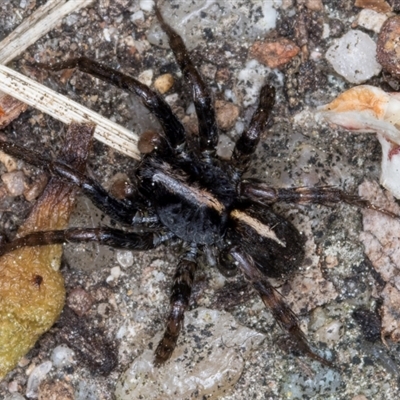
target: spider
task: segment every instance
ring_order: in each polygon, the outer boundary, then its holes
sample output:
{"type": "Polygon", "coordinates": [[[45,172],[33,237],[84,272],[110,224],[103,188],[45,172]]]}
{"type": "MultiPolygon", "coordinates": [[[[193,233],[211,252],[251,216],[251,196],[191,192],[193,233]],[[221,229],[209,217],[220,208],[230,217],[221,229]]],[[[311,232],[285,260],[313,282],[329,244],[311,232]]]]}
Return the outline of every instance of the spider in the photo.
{"type": "Polygon", "coordinates": [[[272,210],[271,205],[277,202],[330,204],[344,202],[361,207],[376,209],[373,205],[360,198],[331,187],[278,189],[258,181],[243,178],[275,102],[275,89],[268,83],[261,88],[258,104],[249,125],[236,142],[231,158],[227,161],[217,156],[216,149],[219,135],[211,93],[190,58],[182,38],[164,20],[157,6],[155,14],[168,39],[177,62],[191,90],[199,125],[199,135],[193,146],[188,143],[184,127],[161,96],[134,78],[84,57],[72,59],[51,65],[38,64],[43,68],[56,71],[68,68],[75,68],[137,95],[150,112],[157,116],[163,131],[140,139],[152,148],[143,155],[135,171],[134,194],[124,199],[114,197],[92,178],[56,161],[51,161],[39,154],[6,142],[0,142],[0,148],[8,153],[47,170],[51,173],[76,184],[94,203],[103,212],[132,230],[128,231],[106,227],[96,228],[72,228],[56,231],[36,232],[2,245],[0,255],[23,246],[35,246],[68,242],[92,242],[132,250],[150,250],[168,242],[180,240],[183,246],[171,290],[170,309],[164,334],[155,351],[154,365],[162,365],[171,357],[183,325],[184,313],[188,306],[200,254],[211,251],[218,254],[215,264],[224,275],[231,276],[239,270],[254,288],[279,324],[295,342],[299,351],[311,358],[329,366],[331,362],[321,357],[312,350],[300,328],[296,317],[280,295],[268,281],[268,277],[284,277],[297,269],[304,258],[303,238],[293,224],[272,210]]]}

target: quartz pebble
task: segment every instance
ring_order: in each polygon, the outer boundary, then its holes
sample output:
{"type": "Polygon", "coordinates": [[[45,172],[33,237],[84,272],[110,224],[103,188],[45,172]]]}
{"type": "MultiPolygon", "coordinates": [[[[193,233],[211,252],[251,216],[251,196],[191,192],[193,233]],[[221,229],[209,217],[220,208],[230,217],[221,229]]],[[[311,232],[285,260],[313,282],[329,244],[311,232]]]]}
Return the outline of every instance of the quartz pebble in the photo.
{"type": "Polygon", "coordinates": [[[161,333],[152,338],[153,350],[149,349],[145,350],[142,355],[135,359],[131,366],[121,377],[116,390],[116,399],[121,400],[126,400],[143,398],[149,400],[155,399],[172,400],[190,398],[200,398],[215,399],[224,393],[228,392],[241,376],[244,366],[244,360],[253,348],[257,347],[264,338],[262,334],[239,325],[229,313],[204,308],[200,308],[185,314],[184,343],[179,343],[170,360],[163,366],[155,368],[153,364],[154,354],[154,349],[161,337],[161,333]]]}
{"type": "Polygon", "coordinates": [[[376,43],[365,33],[358,30],[351,30],[340,38],[335,40],[334,44],[331,45],[327,51],[326,58],[330,63],[336,72],[345,78],[349,82],[358,84],[363,82],[378,74],[381,70],[381,67],[376,60],[376,43]]]}
{"type": "Polygon", "coordinates": [[[388,18],[385,14],[376,12],[376,11],[368,9],[363,9],[359,14],[356,19],[352,26],[360,26],[366,29],[374,32],[379,33],[384,23],[388,18]]]}
{"type": "Polygon", "coordinates": [[[25,189],[25,177],[22,171],[12,171],[14,172],[4,173],[1,177],[1,178],[6,187],[9,194],[14,197],[22,195],[25,189]]]}
{"type": "Polygon", "coordinates": [[[72,364],[73,360],[73,355],[74,353],[72,349],[65,345],[60,345],[55,348],[54,349],[51,356],[53,364],[56,368],[61,368],[72,364]]]}

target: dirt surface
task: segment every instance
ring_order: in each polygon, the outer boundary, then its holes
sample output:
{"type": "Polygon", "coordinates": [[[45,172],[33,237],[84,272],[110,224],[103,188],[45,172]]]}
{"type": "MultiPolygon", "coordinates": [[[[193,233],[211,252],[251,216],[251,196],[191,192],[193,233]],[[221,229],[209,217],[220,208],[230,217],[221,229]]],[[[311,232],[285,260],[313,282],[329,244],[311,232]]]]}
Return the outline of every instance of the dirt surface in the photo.
{"type": "MultiPolygon", "coordinates": [[[[221,153],[228,151],[243,125],[247,126],[254,108],[246,91],[258,79],[269,79],[277,88],[277,101],[270,126],[264,133],[248,174],[278,187],[334,185],[354,194],[363,180],[379,181],[380,147],[374,135],[354,135],[316,124],[313,117],[295,118],[301,112],[329,102],[341,91],[352,86],[335,73],[323,56],[333,39],[348,31],[360,10],[347,1],[323,1],[322,9],[313,3],[309,8],[283,1],[278,9],[276,27],[265,37],[245,33],[233,38],[228,15],[248,15],[250,29],[262,14],[261,1],[242,0],[233,8],[228,1],[222,16],[229,22],[212,25],[212,19],[204,10],[204,25],[196,24],[187,34],[191,41],[191,57],[211,86],[216,100],[233,100],[241,109],[233,129],[222,134],[221,153]],[[293,40],[303,51],[276,72],[250,62],[249,50],[256,40],[274,40],[279,37],[293,40]],[[299,17],[307,35],[298,34],[299,17]],[[330,26],[330,36],[323,36],[324,25],[330,26]],[[321,57],[306,57],[314,51],[320,52],[321,57]],[[240,75],[246,68],[250,70],[245,80],[240,75]]],[[[290,347],[280,328],[256,296],[244,296],[244,303],[233,305],[228,296],[217,296],[222,284],[217,272],[204,267],[200,271],[192,307],[201,306],[223,308],[227,306],[237,321],[266,335],[266,339],[246,360],[244,371],[235,386],[223,399],[352,399],[365,398],[369,400],[397,398],[399,393],[399,345],[388,340],[385,345],[374,335],[374,342],[353,316],[355,310],[365,310],[372,315],[379,308],[382,281],[364,253],[359,237],[362,228],[361,213],[353,207],[343,205],[333,206],[276,206],[277,211],[291,219],[307,239],[307,257],[298,274],[283,282],[274,282],[288,300],[312,344],[333,358],[337,370],[327,370],[303,357],[297,357],[286,350],[290,347]]],[[[0,398],[6,398],[11,392],[26,393],[27,376],[33,367],[50,359],[53,349],[63,342],[75,352],[74,362],[65,367],[51,369],[43,385],[44,400],[61,389],[76,399],[114,399],[115,387],[119,377],[148,344],[151,337],[162,329],[168,309],[168,294],[179,252],[179,246],[142,253],[127,255],[115,250],[77,247],[67,252],[63,268],[68,293],[81,296],[84,309],[79,316],[68,307],[58,324],[39,340],[36,346],[0,384],[0,398]],[[121,328],[129,320],[136,334],[121,339],[121,328]]],[[[40,40],[12,64],[14,68],[43,82],[58,91],[138,133],[157,128],[157,122],[132,96],[79,72],[48,73],[27,65],[33,61],[50,62],[78,55],[94,58],[122,71],[151,81],[166,73],[173,75],[174,84],[165,95],[176,113],[187,125],[189,131],[196,131],[190,95],[169,49],[149,44],[146,35],[154,29],[155,18],[151,12],[143,11],[143,18],[138,18],[139,2],[124,0],[98,0],[89,7],[64,19],[61,25],[40,40]]],[[[8,139],[53,157],[57,154],[66,126],[33,109],[29,109],[0,133],[8,139]]],[[[117,173],[133,174],[136,162],[97,142],[94,146],[89,162],[91,173],[107,188],[117,173]]],[[[12,197],[2,189],[0,201],[0,230],[11,237],[33,205],[22,196],[12,197]]],[[[0,40],[45,1],[3,0],[0,6],[0,40]]],[[[111,223],[83,199],[74,225],[111,223]]],[[[21,163],[29,187],[42,179],[42,171],[21,163]]],[[[366,83],[389,89],[384,77],[380,74],[366,83]]],[[[243,279],[236,277],[223,283],[239,288],[243,279]]],[[[74,298],[68,302],[79,309],[79,299],[74,298]]],[[[176,6],[184,1],[173,1],[176,6]]]]}

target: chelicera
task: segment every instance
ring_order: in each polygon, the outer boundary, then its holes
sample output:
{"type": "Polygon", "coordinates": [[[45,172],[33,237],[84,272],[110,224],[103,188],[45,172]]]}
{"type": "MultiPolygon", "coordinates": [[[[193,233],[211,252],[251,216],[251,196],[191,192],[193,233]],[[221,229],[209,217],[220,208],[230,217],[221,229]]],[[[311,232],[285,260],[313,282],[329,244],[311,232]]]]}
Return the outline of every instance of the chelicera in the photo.
{"type": "MultiPolygon", "coordinates": [[[[169,40],[171,49],[192,93],[199,126],[198,138],[194,145],[188,145],[185,129],[162,97],[134,78],[84,57],[42,67],[52,70],[76,68],[137,95],[143,103],[160,121],[163,131],[146,139],[151,148],[142,158],[135,171],[135,189],[129,198],[119,199],[112,196],[93,179],[62,163],[54,162],[12,144],[1,142],[0,148],[9,153],[48,170],[53,174],[76,184],[94,203],[99,209],[117,221],[132,229],[128,231],[105,227],[88,229],[74,228],[56,231],[36,232],[2,245],[0,253],[8,252],[23,246],[35,246],[68,242],[94,242],[119,248],[134,250],[151,250],[170,241],[181,240],[184,250],[180,256],[171,291],[170,308],[164,335],[155,351],[155,365],[161,365],[171,357],[183,324],[184,313],[188,306],[200,254],[205,252],[217,254],[215,265],[226,275],[231,275],[238,269],[256,290],[279,324],[292,338],[302,353],[327,365],[331,363],[312,351],[298,324],[296,317],[267,278],[286,276],[297,269],[304,258],[303,239],[294,225],[272,210],[271,205],[276,202],[333,204],[343,202],[361,207],[376,208],[360,198],[331,187],[278,189],[258,181],[243,179],[275,102],[275,89],[267,83],[261,90],[258,104],[249,124],[237,141],[230,159],[225,161],[216,155],[216,148],[219,135],[211,93],[192,62],[182,39],[164,20],[160,12],[156,7],[156,15],[169,40]]],[[[41,282],[38,277],[33,283],[40,286],[41,282]]]]}

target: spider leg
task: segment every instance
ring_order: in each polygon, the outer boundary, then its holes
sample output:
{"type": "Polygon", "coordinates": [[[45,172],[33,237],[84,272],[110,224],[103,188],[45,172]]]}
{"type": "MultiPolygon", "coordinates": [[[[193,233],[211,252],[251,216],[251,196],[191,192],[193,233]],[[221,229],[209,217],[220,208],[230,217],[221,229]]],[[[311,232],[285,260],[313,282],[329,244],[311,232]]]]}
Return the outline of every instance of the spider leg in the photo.
{"type": "Polygon", "coordinates": [[[127,199],[120,200],[113,197],[98,183],[93,179],[83,174],[63,163],[49,159],[36,152],[24,148],[12,143],[0,141],[0,150],[1,150],[19,159],[46,170],[53,175],[56,175],[80,187],[85,195],[102,211],[113,219],[125,224],[131,225],[138,210],[139,204],[127,199]]]}
{"type": "Polygon", "coordinates": [[[161,96],[139,81],[118,71],[85,57],[79,57],[56,63],[50,65],[41,63],[35,64],[36,66],[47,70],[58,71],[64,69],[78,68],[81,71],[89,74],[104,81],[112,84],[119,88],[133,93],[137,95],[150,112],[154,114],[159,120],[171,147],[176,148],[185,142],[185,131],[183,125],[173,113],[170,107],[161,96]]]}
{"type": "Polygon", "coordinates": [[[399,218],[399,216],[391,212],[378,207],[363,199],[357,195],[348,194],[341,190],[330,186],[310,188],[306,187],[280,188],[273,188],[264,183],[260,182],[242,181],[240,189],[240,195],[242,197],[261,204],[272,204],[277,202],[281,202],[301,204],[319,204],[327,206],[343,202],[361,208],[375,210],[393,218],[399,218]]]}
{"type": "Polygon", "coordinates": [[[168,316],[165,332],[155,351],[154,365],[159,366],[165,363],[171,356],[175,348],[181,330],[183,325],[184,317],[184,313],[188,307],[194,279],[194,275],[197,268],[197,264],[194,260],[193,253],[187,253],[180,261],[174,277],[174,282],[171,290],[170,303],[170,312],[168,316]]]}
{"type": "Polygon", "coordinates": [[[68,243],[66,242],[81,243],[96,242],[102,245],[107,245],[116,248],[120,248],[130,250],[149,250],[157,247],[162,243],[172,238],[174,234],[169,234],[163,235],[157,232],[143,232],[139,233],[133,232],[127,232],[122,230],[104,227],[99,228],[71,228],[63,230],[43,231],[34,232],[21,237],[17,238],[10,242],[0,244],[0,256],[20,248],[28,246],[32,247],[37,246],[68,243]]]}
{"type": "Polygon", "coordinates": [[[216,120],[215,111],[211,94],[209,89],[202,79],[200,74],[190,59],[189,54],[183,41],[179,34],[170,26],[165,22],[160,11],[156,6],[155,11],[162,28],[168,36],[170,48],[172,49],[176,60],[186,80],[191,87],[193,99],[198,120],[199,128],[199,142],[200,150],[207,158],[214,153],[218,140],[218,130],[216,120]]]}
{"type": "Polygon", "coordinates": [[[259,142],[262,131],[269,118],[272,109],[275,103],[275,88],[267,84],[262,87],[260,94],[258,105],[252,117],[249,127],[245,130],[237,141],[233,150],[232,159],[237,167],[242,170],[246,168],[249,162],[251,156],[254,152],[259,142]]]}
{"type": "Polygon", "coordinates": [[[263,302],[271,311],[275,319],[279,324],[294,340],[301,352],[311,358],[327,366],[332,367],[332,363],[313,352],[299,326],[297,318],[290,308],[286,305],[281,296],[265,278],[255,265],[254,261],[251,256],[242,251],[237,247],[233,247],[230,252],[231,257],[245,276],[251,283],[260,296],[263,302]]]}

